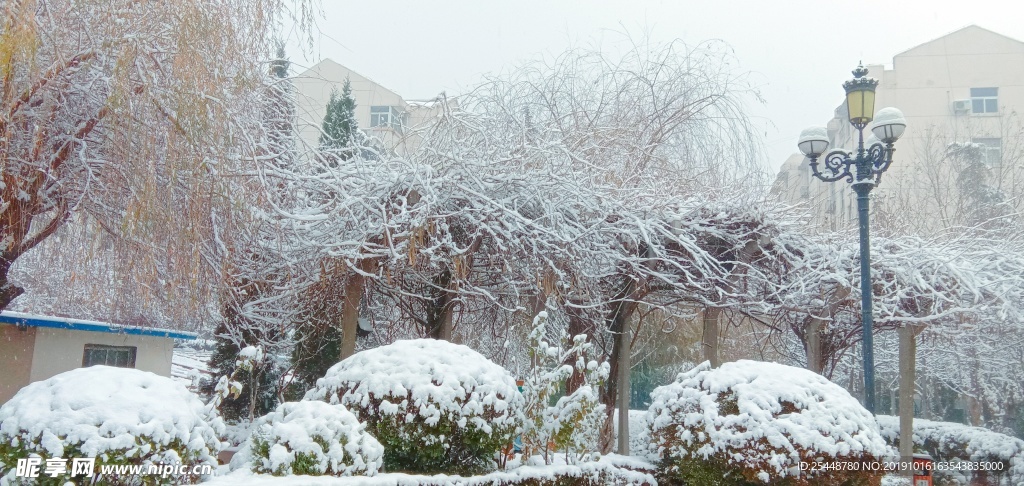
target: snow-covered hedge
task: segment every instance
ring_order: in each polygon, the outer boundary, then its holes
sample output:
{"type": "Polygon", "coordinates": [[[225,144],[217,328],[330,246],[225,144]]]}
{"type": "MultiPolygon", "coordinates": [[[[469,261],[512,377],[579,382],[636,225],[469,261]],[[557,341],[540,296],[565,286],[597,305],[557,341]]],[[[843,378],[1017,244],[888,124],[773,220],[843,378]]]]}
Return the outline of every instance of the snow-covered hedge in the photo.
{"type": "Polygon", "coordinates": [[[266,475],[257,475],[247,470],[237,470],[225,475],[219,476],[204,485],[214,486],[433,486],[655,486],[659,484],[655,476],[655,465],[637,458],[608,454],[595,461],[567,464],[559,456],[552,465],[516,465],[510,460],[510,469],[496,471],[476,476],[461,476],[449,474],[423,475],[400,473],[381,473],[373,477],[347,478],[320,477],[314,478],[307,476],[278,477],[266,475]]]}
{"type": "Polygon", "coordinates": [[[715,370],[706,362],[678,376],[674,383],[655,389],[648,415],[652,453],[659,459],[664,477],[690,484],[849,484],[877,481],[881,473],[825,471],[812,475],[800,469],[800,462],[827,461],[872,461],[887,457],[888,450],[873,417],[844,389],[813,372],[779,364],[744,360],[724,364],[715,370]]]}
{"type": "MultiPolygon", "coordinates": [[[[0,408],[0,475],[12,482],[17,459],[37,455],[44,458],[67,458],[68,470],[74,457],[96,457],[95,470],[98,474],[101,465],[142,465],[146,467],[151,464],[216,465],[216,455],[221,445],[217,437],[224,427],[218,419],[208,421],[202,402],[181,384],[170,378],[134,369],[95,366],[72,370],[26,386],[0,408]]],[[[140,478],[106,478],[102,480],[114,484],[127,484],[140,478]]],[[[48,476],[37,479],[62,484],[70,479],[69,473],[52,479],[48,476]]],[[[199,478],[178,476],[164,479],[177,484],[199,478]]],[[[156,480],[158,476],[146,480],[156,480]]]]}
{"type": "Polygon", "coordinates": [[[384,469],[390,471],[465,473],[484,471],[494,467],[494,458],[501,448],[510,444],[521,423],[522,397],[512,376],[504,369],[468,347],[439,340],[422,339],[402,341],[358,353],[333,366],[306,396],[304,400],[320,400],[343,405],[368,426],[368,431],[384,445],[384,469]]]}
{"type": "MultiPolygon", "coordinates": [[[[915,450],[925,451],[939,462],[960,464],[964,467],[935,470],[936,484],[961,484],[1024,485],[1024,440],[982,428],[955,423],[915,419],[913,423],[913,439],[915,450]],[[975,470],[979,464],[986,464],[990,470],[975,470]]],[[[894,416],[876,416],[883,437],[893,447],[897,447],[899,442],[899,418],[894,416]]]]}
{"type": "Polygon", "coordinates": [[[325,475],[338,476],[375,475],[382,464],[383,448],[379,442],[365,431],[365,425],[360,423],[353,414],[340,405],[331,405],[323,402],[309,401],[283,403],[274,411],[258,419],[253,425],[250,436],[232,460],[232,469],[247,467],[256,473],[267,473],[279,476],[292,475],[325,475]]]}

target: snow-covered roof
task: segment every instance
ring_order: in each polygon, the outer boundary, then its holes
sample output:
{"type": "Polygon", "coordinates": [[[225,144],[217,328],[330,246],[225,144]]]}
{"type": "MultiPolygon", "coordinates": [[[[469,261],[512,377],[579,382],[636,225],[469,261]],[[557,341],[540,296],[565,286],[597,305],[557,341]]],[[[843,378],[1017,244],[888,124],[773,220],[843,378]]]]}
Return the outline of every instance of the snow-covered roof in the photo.
{"type": "Polygon", "coordinates": [[[35,315],[9,311],[2,311],[0,315],[0,324],[74,330],[78,331],[101,332],[132,335],[150,336],[189,340],[195,340],[199,335],[195,333],[156,328],[140,327],[86,320],[82,320],[59,317],[35,315]]]}
{"type": "Polygon", "coordinates": [[[440,102],[440,96],[434,99],[424,100],[405,100],[406,103],[411,106],[416,107],[430,108],[436,105],[440,102]]]}

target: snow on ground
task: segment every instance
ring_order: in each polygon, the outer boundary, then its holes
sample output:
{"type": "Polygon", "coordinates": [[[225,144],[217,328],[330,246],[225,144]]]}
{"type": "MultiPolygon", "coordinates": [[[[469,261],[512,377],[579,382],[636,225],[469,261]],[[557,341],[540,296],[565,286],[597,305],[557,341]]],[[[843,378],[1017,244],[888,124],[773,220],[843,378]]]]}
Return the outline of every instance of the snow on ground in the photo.
{"type": "Polygon", "coordinates": [[[175,344],[172,356],[171,377],[184,385],[194,394],[197,390],[200,379],[212,377],[212,373],[207,368],[207,363],[214,350],[212,341],[200,340],[193,341],[180,341],[175,344]]]}
{"type": "Polygon", "coordinates": [[[881,482],[881,486],[912,486],[912,481],[910,478],[893,475],[888,475],[883,477],[881,482]]]}
{"type": "MultiPolygon", "coordinates": [[[[649,453],[647,445],[649,441],[649,436],[646,410],[638,410],[630,409],[628,416],[629,453],[633,456],[647,459],[652,461],[658,458],[648,455],[649,453]]],[[[618,408],[613,415],[613,430],[616,435],[617,441],[618,421],[618,408]]]]}

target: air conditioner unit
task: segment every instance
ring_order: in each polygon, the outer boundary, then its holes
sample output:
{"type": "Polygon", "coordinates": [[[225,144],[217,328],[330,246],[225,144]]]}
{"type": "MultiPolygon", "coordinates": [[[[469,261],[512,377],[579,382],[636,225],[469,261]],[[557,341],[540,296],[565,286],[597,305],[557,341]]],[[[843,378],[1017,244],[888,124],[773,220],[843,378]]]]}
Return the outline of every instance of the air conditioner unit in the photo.
{"type": "Polygon", "coordinates": [[[954,113],[966,113],[971,112],[972,100],[968,99],[962,100],[953,100],[952,106],[954,113]]]}

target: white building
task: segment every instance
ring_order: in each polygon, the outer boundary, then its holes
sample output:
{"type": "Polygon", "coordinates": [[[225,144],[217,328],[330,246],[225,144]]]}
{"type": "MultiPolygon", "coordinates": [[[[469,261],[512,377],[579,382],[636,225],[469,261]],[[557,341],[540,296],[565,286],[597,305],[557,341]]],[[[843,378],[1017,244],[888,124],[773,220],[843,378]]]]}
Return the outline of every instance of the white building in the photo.
{"type": "Polygon", "coordinates": [[[318,145],[327,104],[334,89],[340,94],[345,80],[349,80],[356,103],[355,116],[360,129],[369,136],[380,140],[386,148],[400,154],[408,154],[416,149],[418,141],[412,130],[435,118],[440,110],[438,100],[414,101],[408,100],[368,78],[329,59],[325,59],[292,79],[296,95],[297,121],[297,130],[302,141],[310,148],[318,145]]]}
{"type": "Polygon", "coordinates": [[[103,365],[133,368],[170,377],[174,339],[193,340],[198,336],[193,333],[161,329],[124,326],[94,321],[87,321],[3,311],[0,316],[0,401],[2,405],[29,383],[47,379],[60,373],[80,367],[103,365]]]}
{"type": "MultiPolygon", "coordinates": [[[[876,112],[883,107],[892,106],[902,110],[907,120],[906,133],[896,144],[893,163],[872,195],[872,214],[878,224],[893,223],[901,211],[935,208],[917,230],[937,229],[964,223],[958,207],[958,162],[947,156],[947,147],[953,142],[972,142],[984,145],[988,171],[984,181],[1010,197],[1024,195],[1024,134],[1017,110],[1024,110],[1024,43],[976,26],[969,26],[897,54],[890,70],[881,65],[867,65],[869,76],[879,80],[876,96],[876,112]]],[[[810,204],[813,221],[820,229],[831,230],[854,227],[857,220],[855,195],[847,183],[825,183],[813,178],[805,157],[794,154],[783,164],[773,189],[785,202],[810,204]]],[[[831,148],[856,149],[856,132],[848,121],[844,103],[836,109],[834,118],[827,123],[831,148]]],[[[843,95],[841,87],[836,86],[837,98],[843,95]]],[[[865,138],[871,133],[865,128],[865,138]]]]}

